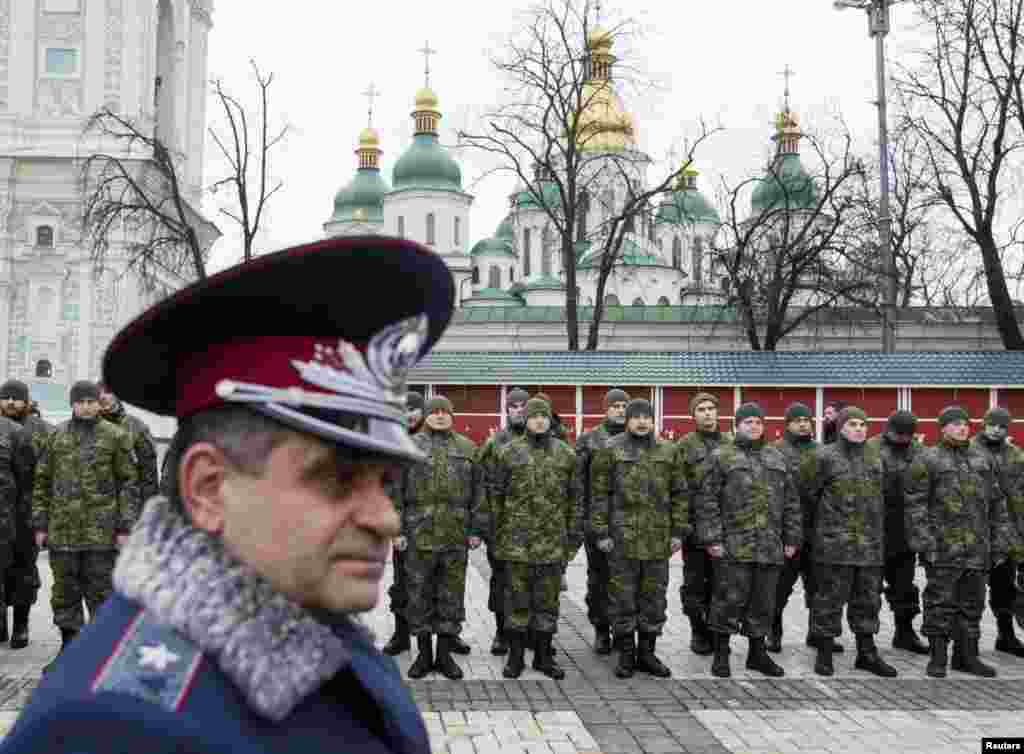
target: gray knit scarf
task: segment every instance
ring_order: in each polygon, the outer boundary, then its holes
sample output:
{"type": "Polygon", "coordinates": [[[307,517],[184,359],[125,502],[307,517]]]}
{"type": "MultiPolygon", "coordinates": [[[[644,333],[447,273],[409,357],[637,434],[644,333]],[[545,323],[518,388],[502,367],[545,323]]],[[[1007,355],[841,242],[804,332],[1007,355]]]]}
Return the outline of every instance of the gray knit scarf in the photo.
{"type": "Polygon", "coordinates": [[[361,630],[349,619],[337,618],[335,628],[314,618],[312,613],[275,591],[267,581],[227,551],[220,539],[189,524],[163,497],[154,497],[147,503],[117,561],[113,577],[115,589],[129,599],[139,602],[161,623],[171,627],[200,647],[238,687],[255,712],[276,722],[283,719],[306,697],[310,695],[352,659],[344,635],[361,630]]]}

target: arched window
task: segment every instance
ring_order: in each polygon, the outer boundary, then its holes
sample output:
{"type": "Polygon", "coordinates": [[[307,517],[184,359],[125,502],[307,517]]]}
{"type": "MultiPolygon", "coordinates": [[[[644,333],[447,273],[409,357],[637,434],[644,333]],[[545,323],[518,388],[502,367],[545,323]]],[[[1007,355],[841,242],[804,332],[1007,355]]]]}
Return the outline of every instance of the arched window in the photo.
{"type": "Polygon", "coordinates": [[[663,296],[658,299],[658,305],[661,306],[669,306],[670,302],[668,298],[664,296],[663,296]]]}
{"type": "Polygon", "coordinates": [[[54,230],[52,226],[46,225],[41,225],[36,228],[36,247],[51,248],[54,246],[54,230]]]}
{"type": "Polygon", "coordinates": [[[426,217],[426,244],[432,246],[436,244],[436,219],[434,213],[428,213],[426,217]]]}
{"type": "Polygon", "coordinates": [[[724,292],[728,292],[729,288],[729,279],[726,277],[721,277],[720,282],[721,290],[724,292]]]}
{"type": "Polygon", "coordinates": [[[542,232],[542,255],[541,262],[543,275],[548,276],[552,275],[552,256],[551,241],[549,229],[545,227],[542,232]]]}
{"type": "Polygon", "coordinates": [[[480,271],[479,266],[474,266],[472,272],[472,284],[480,284],[480,271]]]}
{"type": "Polygon", "coordinates": [[[515,279],[514,274],[514,267],[510,266],[509,269],[509,280],[510,284],[514,282],[515,279]]]}
{"type": "Polygon", "coordinates": [[[624,220],[624,228],[625,232],[634,233],[635,231],[635,213],[629,213],[624,220]]]}
{"type": "Polygon", "coordinates": [[[41,359],[36,363],[35,376],[38,378],[48,378],[52,377],[52,363],[47,359],[41,359]]]}
{"type": "Polygon", "coordinates": [[[605,298],[605,306],[616,306],[620,305],[618,297],[614,294],[608,294],[605,298]]]}
{"type": "Polygon", "coordinates": [[[461,218],[455,216],[454,220],[453,231],[453,242],[455,246],[460,245],[461,227],[461,218]]]}
{"type": "Polygon", "coordinates": [[[692,262],[692,273],[693,285],[698,288],[702,287],[703,257],[703,239],[700,235],[694,237],[693,241],[692,262]]]}
{"type": "Polygon", "coordinates": [[[682,263],[682,243],[680,238],[677,236],[673,238],[672,251],[672,266],[676,269],[681,269],[682,263]]]}
{"type": "Polygon", "coordinates": [[[404,216],[398,216],[397,221],[397,235],[401,238],[405,238],[405,221],[404,216]]]}
{"type": "Polygon", "coordinates": [[[523,263],[524,271],[523,269],[524,276],[528,277],[531,273],[531,229],[526,227],[523,231],[523,246],[524,256],[523,263]]]}
{"type": "Polygon", "coordinates": [[[638,297],[633,300],[632,305],[635,306],[644,306],[645,304],[642,298],[638,297]]]}
{"type": "Polygon", "coordinates": [[[646,220],[647,224],[647,236],[649,241],[654,242],[655,240],[655,224],[653,216],[649,215],[645,215],[646,220]]]}
{"type": "Polygon", "coordinates": [[[500,268],[495,265],[490,267],[489,272],[489,278],[488,287],[496,289],[501,289],[500,274],[500,268]]]}
{"type": "Polygon", "coordinates": [[[586,239],[588,227],[587,216],[590,209],[590,196],[588,190],[584,190],[580,193],[577,205],[577,240],[582,241],[586,239]]]}

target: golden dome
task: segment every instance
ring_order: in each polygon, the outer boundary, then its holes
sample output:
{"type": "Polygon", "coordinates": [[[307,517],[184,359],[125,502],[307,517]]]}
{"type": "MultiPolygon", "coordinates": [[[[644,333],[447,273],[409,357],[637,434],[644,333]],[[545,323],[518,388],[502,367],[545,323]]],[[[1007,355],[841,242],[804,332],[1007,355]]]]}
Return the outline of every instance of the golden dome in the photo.
{"type": "Polygon", "coordinates": [[[634,147],[635,128],[633,118],[625,109],[610,81],[589,81],[584,84],[582,96],[585,106],[579,117],[577,132],[577,142],[580,149],[588,151],[620,151],[634,147]]]}
{"type": "Polygon", "coordinates": [[[415,99],[415,106],[418,111],[438,111],[439,100],[436,94],[428,87],[423,87],[417,93],[415,99]]]}
{"type": "Polygon", "coordinates": [[[798,115],[787,108],[778,113],[775,120],[776,131],[779,133],[787,133],[796,134],[800,133],[799,122],[798,115]]]}
{"type": "Polygon", "coordinates": [[[378,132],[373,127],[368,127],[361,132],[359,136],[359,148],[379,148],[380,140],[378,132]]]}
{"type": "Polygon", "coordinates": [[[589,50],[602,50],[607,51],[611,49],[613,45],[612,33],[600,26],[596,26],[589,33],[587,39],[587,46],[589,50]]]}

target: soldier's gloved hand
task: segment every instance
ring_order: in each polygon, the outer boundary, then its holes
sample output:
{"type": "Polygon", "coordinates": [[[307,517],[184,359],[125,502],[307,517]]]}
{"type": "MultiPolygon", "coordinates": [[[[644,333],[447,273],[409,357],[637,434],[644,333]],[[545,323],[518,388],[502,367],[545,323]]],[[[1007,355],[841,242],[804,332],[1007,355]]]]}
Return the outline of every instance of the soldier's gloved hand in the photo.
{"type": "Polygon", "coordinates": [[[706,546],[706,550],[710,557],[714,559],[720,559],[723,555],[723,548],[721,544],[712,544],[706,546]]]}
{"type": "Polygon", "coordinates": [[[794,545],[784,545],[784,555],[786,559],[791,559],[795,557],[799,548],[794,545]]]}
{"type": "Polygon", "coordinates": [[[403,536],[400,536],[394,539],[393,545],[394,549],[403,552],[407,549],[408,543],[407,538],[403,536]]]}
{"type": "Polygon", "coordinates": [[[614,543],[612,539],[608,537],[606,537],[597,541],[597,546],[599,550],[605,553],[611,552],[614,546],[614,543]]]}
{"type": "Polygon", "coordinates": [[[481,542],[481,538],[476,536],[469,536],[468,541],[469,547],[472,549],[476,549],[480,546],[481,542]]]}
{"type": "Polygon", "coordinates": [[[681,551],[683,543],[681,538],[673,537],[671,540],[671,552],[674,554],[681,551]]]}

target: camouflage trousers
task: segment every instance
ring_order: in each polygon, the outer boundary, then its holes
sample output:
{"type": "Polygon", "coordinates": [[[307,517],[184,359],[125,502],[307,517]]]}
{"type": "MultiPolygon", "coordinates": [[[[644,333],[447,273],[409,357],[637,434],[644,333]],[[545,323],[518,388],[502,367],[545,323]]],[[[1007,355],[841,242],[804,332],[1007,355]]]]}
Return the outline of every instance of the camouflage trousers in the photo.
{"type": "Polygon", "coordinates": [[[397,617],[405,617],[409,599],[408,595],[407,578],[405,566],[405,552],[393,549],[392,553],[393,573],[393,581],[388,590],[390,612],[397,617]]]}
{"type": "Polygon", "coordinates": [[[585,541],[585,545],[587,561],[587,587],[585,599],[588,610],[588,620],[594,626],[607,626],[611,623],[609,607],[609,587],[610,571],[609,554],[602,551],[596,546],[597,538],[589,534],[585,541]]]}
{"type": "Polygon", "coordinates": [[[467,551],[462,548],[433,551],[410,548],[405,553],[405,566],[409,602],[405,613],[411,634],[417,635],[433,633],[437,634],[458,635],[461,631],[461,624],[465,617],[464,603],[466,574],[468,560],[467,551]]]}
{"type": "Polygon", "coordinates": [[[798,578],[802,579],[804,591],[805,606],[810,609],[812,605],[812,598],[816,588],[816,578],[812,553],[807,546],[798,551],[795,557],[786,560],[779,577],[776,593],[775,613],[781,615],[787,604],[798,578]]]}
{"type": "Polygon", "coordinates": [[[712,558],[707,553],[705,547],[691,537],[684,545],[683,560],[683,584],[680,588],[680,599],[683,606],[684,615],[705,617],[710,606],[714,589],[714,577],[715,571],[712,558]]]}
{"type": "Polygon", "coordinates": [[[617,636],[627,635],[637,631],[644,633],[661,634],[666,621],[669,568],[668,560],[640,560],[616,556],[613,551],[609,560],[610,579],[608,583],[609,613],[612,619],[613,633],[617,636]]]}
{"type": "Polygon", "coordinates": [[[505,561],[505,628],[509,631],[525,631],[530,628],[538,632],[557,633],[562,567],[561,562],[539,564],[505,561]]]}
{"type": "Polygon", "coordinates": [[[777,565],[750,563],[717,558],[714,562],[715,589],[708,615],[707,623],[711,630],[720,633],[735,634],[741,631],[750,638],[760,638],[766,635],[771,626],[774,614],[777,584],[782,567],[777,565]]]}
{"type": "Polygon", "coordinates": [[[84,625],[83,600],[88,609],[90,620],[94,618],[99,607],[113,592],[112,575],[117,555],[117,550],[79,551],[51,549],[49,553],[50,564],[53,575],[51,602],[54,618],[54,624],[60,628],[78,630],[84,625]]]}
{"type": "Polygon", "coordinates": [[[936,566],[928,564],[926,568],[927,581],[923,596],[924,614],[922,625],[922,635],[955,638],[962,634],[969,638],[980,638],[980,623],[984,609],[986,578],[985,571],[949,566],[936,566]]]}
{"type": "Polygon", "coordinates": [[[816,563],[817,590],[812,600],[811,619],[812,633],[824,637],[836,637],[842,634],[842,616],[844,605],[849,628],[855,634],[876,634],[879,629],[883,568],[879,566],[859,566],[822,563],[816,563]]]}
{"type": "Polygon", "coordinates": [[[496,558],[493,552],[494,548],[492,544],[492,539],[487,544],[487,557],[490,568],[490,574],[488,600],[488,610],[496,615],[504,612],[506,563],[496,558]]]}
{"type": "Polygon", "coordinates": [[[33,535],[30,531],[27,536],[14,543],[11,561],[2,570],[2,605],[27,607],[36,603],[41,583],[37,562],[39,551],[33,540],[33,535]]]}
{"type": "Polygon", "coordinates": [[[1016,586],[1017,572],[1021,565],[1010,559],[991,569],[988,576],[989,592],[989,604],[994,614],[998,616],[1012,613],[1016,592],[1016,586]]]}
{"type": "Polygon", "coordinates": [[[921,613],[920,602],[920,590],[914,583],[916,568],[916,554],[908,551],[887,557],[884,564],[885,597],[894,615],[898,619],[902,618],[910,619],[921,613]]]}

